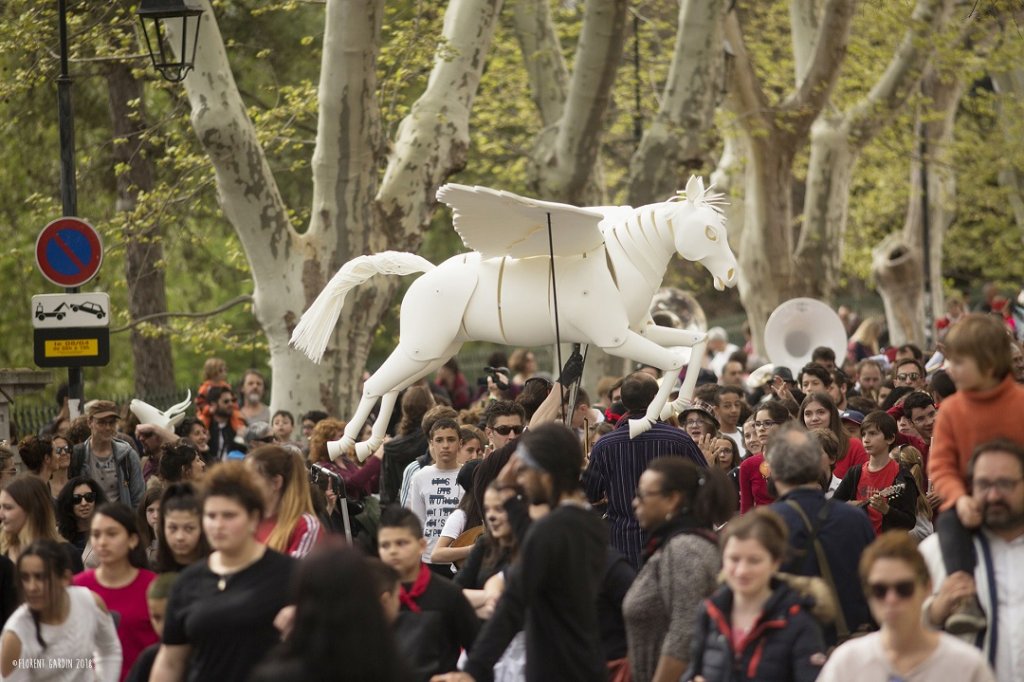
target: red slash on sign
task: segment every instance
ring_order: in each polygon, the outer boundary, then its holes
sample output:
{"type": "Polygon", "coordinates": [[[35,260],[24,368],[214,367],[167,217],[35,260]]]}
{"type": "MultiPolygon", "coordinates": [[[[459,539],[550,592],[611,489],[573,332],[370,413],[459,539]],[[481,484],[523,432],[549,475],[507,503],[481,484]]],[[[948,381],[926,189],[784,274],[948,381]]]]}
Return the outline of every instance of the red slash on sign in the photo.
{"type": "Polygon", "coordinates": [[[36,245],[36,261],[41,273],[53,283],[65,287],[78,287],[92,279],[97,273],[102,262],[103,252],[100,236],[94,228],[83,220],[73,217],[64,217],[50,223],[40,232],[36,245]]]}

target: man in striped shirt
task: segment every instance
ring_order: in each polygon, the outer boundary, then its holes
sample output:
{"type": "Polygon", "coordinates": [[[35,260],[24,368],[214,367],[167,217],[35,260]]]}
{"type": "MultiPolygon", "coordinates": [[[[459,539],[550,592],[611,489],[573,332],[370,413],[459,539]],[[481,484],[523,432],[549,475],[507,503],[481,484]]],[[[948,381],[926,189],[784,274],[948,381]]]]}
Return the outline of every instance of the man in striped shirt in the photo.
{"type": "Polygon", "coordinates": [[[658,391],[658,384],[648,373],[635,372],[624,379],[621,390],[621,400],[627,412],[619,421],[614,431],[600,438],[591,451],[590,462],[583,476],[585,491],[592,503],[606,500],[611,544],[622,553],[635,568],[639,569],[642,550],[648,540],[632,512],[632,501],[641,475],[651,461],[661,456],[678,456],[690,459],[699,466],[707,467],[706,460],[693,440],[681,429],[659,422],[648,431],[633,439],[629,437],[628,419],[642,417],[658,391]]]}

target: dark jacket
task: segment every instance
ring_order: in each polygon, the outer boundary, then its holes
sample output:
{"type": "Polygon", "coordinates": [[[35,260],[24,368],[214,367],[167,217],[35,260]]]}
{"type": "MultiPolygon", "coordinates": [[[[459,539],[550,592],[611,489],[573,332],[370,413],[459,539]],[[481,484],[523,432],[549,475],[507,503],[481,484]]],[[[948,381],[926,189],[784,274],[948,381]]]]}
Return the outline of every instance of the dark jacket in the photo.
{"type": "MultiPolygon", "coordinates": [[[[835,583],[836,593],[848,629],[852,632],[873,624],[858,573],[858,563],[863,550],[876,538],[872,525],[863,510],[838,501],[828,502],[820,489],[796,488],[780,498],[769,507],[782,518],[789,530],[789,543],[793,551],[781,567],[782,572],[798,575],[824,577],[805,520],[787,503],[794,502],[799,505],[812,524],[818,524],[817,533],[835,583]],[[822,520],[821,515],[827,503],[828,507],[822,520]]],[[[825,629],[826,643],[836,643],[836,630],[831,626],[825,629]]]]}
{"type": "MultiPolygon", "coordinates": [[[[916,505],[919,492],[914,477],[906,467],[900,465],[899,470],[894,479],[894,484],[904,484],[904,488],[889,498],[889,512],[882,516],[881,533],[894,529],[911,530],[916,526],[916,505]]],[[[851,501],[856,499],[860,480],[864,465],[851,468],[846,474],[834,494],[835,499],[843,501],[851,501]]]]}
{"type": "Polygon", "coordinates": [[[721,588],[702,604],[691,646],[691,663],[683,678],[688,681],[701,674],[707,682],[815,682],[825,660],[825,647],[820,626],[810,611],[814,601],[801,595],[784,583],[773,579],[772,586],[773,592],[763,611],[738,651],[734,651],[731,642],[731,617],[733,594],[729,587],[721,588]]]}
{"type": "Polygon", "coordinates": [[[379,491],[382,506],[392,503],[399,503],[400,492],[404,470],[415,459],[427,452],[428,446],[427,438],[422,429],[418,427],[409,433],[395,438],[384,444],[384,449],[379,491]]]}

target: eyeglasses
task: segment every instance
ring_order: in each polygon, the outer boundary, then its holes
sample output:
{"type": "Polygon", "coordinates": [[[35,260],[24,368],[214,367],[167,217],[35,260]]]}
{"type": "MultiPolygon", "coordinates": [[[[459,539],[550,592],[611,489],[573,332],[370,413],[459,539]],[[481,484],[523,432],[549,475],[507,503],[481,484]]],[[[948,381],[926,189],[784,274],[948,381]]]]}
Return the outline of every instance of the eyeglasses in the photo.
{"type": "Polygon", "coordinates": [[[59,455],[65,454],[69,454],[71,452],[71,448],[68,446],[59,446],[54,448],[54,452],[59,455]]]}
{"type": "Polygon", "coordinates": [[[504,425],[492,427],[492,430],[502,436],[507,436],[513,432],[517,435],[521,434],[525,427],[520,424],[518,425],[504,425]]]}
{"type": "Polygon", "coordinates": [[[693,428],[702,427],[705,423],[702,419],[693,419],[692,420],[688,420],[683,423],[686,428],[693,428]]]}
{"type": "Polygon", "coordinates": [[[756,429],[766,429],[779,424],[781,422],[770,420],[764,421],[757,421],[753,422],[753,427],[756,429]]]}
{"type": "Polygon", "coordinates": [[[661,490],[643,491],[638,487],[635,492],[635,497],[641,501],[654,496],[664,496],[665,492],[661,490]]]}
{"type": "Polygon", "coordinates": [[[96,494],[92,492],[81,494],[73,494],[72,497],[73,504],[77,505],[84,502],[89,503],[94,503],[96,500],[96,494]]]}
{"type": "Polygon", "coordinates": [[[1003,495],[1009,495],[1024,479],[1024,478],[1011,479],[1007,478],[1003,478],[990,481],[985,479],[977,479],[973,481],[973,489],[977,494],[982,495],[993,489],[1003,495]]]}
{"type": "Polygon", "coordinates": [[[902,381],[915,381],[920,378],[920,374],[916,372],[910,373],[904,373],[896,375],[897,380],[902,381]]]}
{"type": "Polygon", "coordinates": [[[895,591],[896,595],[901,599],[907,599],[913,595],[917,584],[912,579],[891,584],[885,583],[876,583],[868,585],[868,593],[870,597],[879,601],[884,600],[891,590],[895,591]]]}

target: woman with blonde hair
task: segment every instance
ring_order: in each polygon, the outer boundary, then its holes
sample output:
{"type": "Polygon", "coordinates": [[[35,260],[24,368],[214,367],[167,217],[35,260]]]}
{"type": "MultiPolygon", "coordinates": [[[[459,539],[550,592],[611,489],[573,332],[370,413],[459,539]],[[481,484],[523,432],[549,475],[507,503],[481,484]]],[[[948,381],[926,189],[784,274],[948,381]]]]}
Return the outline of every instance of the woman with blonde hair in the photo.
{"type": "Polygon", "coordinates": [[[879,338],[884,328],[884,318],[880,316],[872,316],[865,319],[850,338],[848,346],[848,357],[856,363],[879,353],[879,338]]]}
{"type": "Polygon", "coordinates": [[[81,553],[72,545],[64,541],[58,533],[53,503],[49,493],[49,486],[36,476],[27,474],[15,478],[0,493],[0,554],[16,562],[23,548],[38,540],[51,540],[58,543],[67,554],[74,573],[80,573],[83,569],[81,553]]]}
{"type": "Polygon", "coordinates": [[[313,507],[307,472],[300,454],[295,449],[274,445],[268,445],[257,448],[249,453],[244,463],[252,471],[259,474],[256,478],[263,491],[265,504],[265,512],[257,530],[256,539],[271,549],[293,557],[300,558],[308,554],[322,537],[323,529],[313,507]]]}
{"type": "Polygon", "coordinates": [[[908,532],[915,540],[920,541],[935,531],[932,520],[933,510],[927,498],[928,487],[925,478],[923,456],[917,448],[909,445],[902,445],[893,449],[889,456],[908,470],[914,479],[919,493],[916,504],[916,526],[908,532]]]}

